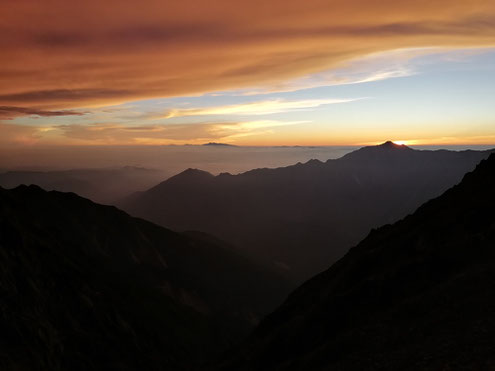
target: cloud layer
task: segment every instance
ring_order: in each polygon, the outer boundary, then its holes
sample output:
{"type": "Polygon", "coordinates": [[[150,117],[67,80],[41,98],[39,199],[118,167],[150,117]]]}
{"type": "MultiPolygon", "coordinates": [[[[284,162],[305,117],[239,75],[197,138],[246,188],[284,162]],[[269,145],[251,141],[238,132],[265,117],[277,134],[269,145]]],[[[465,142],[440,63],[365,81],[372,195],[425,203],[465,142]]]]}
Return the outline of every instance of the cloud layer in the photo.
{"type": "Polygon", "coordinates": [[[70,110],[56,111],[51,111],[38,109],[34,108],[24,107],[0,106],[0,120],[5,119],[11,119],[15,117],[22,116],[56,117],[57,116],[81,116],[85,114],[84,112],[74,111],[70,110]]]}
{"type": "Polygon", "coordinates": [[[175,109],[171,110],[164,115],[164,118],[182,117],[189,116],[227,115],[268,115],[278,113],[289,112],[319,107],[325,105],[351,102],[357,99],[324,99],[296,100],[290,101],[282,99],[274,99],[272,100],[258,101],[231,105],[202,108],[195,108],[175,109]]]}
{"type": "Polygon", "coordinates": [[[235,142],[237,138],[270,133],[275,128],[307,123],[304,121],[253,120],[255,121],[223,122],[208,122],[192,124],[164,124],[130,126],[117,123],[72,124],[49,126],[37,126],[0,123],[0,144],[5,148],[20,145],[32,145],[36,144],[49,145],[139,145],[200,144],[211,141],[218,141],[235,142]]]}
{"type": "Polygon", "coordinates": [[[99,106],[155,97],[172,96],[279,84],[284,81],[342,65],[347,61],[373,53],[400,48],[433,46],[462,47],[495,46],[495,2],[483,0],[394,1],[390,0],[265,0],[171,1],[89,0],[78,2],[62,0],[1,1],[0,42],[0,106],[22,108],[10,113],[23,114],[22,109],[37,107],[39,113],[80,107],[99,106]]]}

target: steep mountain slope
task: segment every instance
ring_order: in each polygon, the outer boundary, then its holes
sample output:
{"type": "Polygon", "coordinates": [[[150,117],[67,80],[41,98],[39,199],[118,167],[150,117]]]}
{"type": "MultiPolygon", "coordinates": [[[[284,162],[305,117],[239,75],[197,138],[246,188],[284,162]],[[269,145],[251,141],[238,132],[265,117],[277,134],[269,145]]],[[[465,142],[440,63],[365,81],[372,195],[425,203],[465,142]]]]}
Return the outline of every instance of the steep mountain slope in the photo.
{"type": "Polygon", "coordinates": [[[260,317],[280,303],[289,289],[287,284],[276,275],[252,263],[226,245],[206,235],[197,233],[179,234],[140,219],[133,218],[113,207],[97,205],[72,193],[47,192],[36,186],[21,186],[12,190],[0,189],[0,370],[75,370],[108,369],[131,370],[138,369],[157,370],[184,369],[234,343],[247,333],[260,317]]]}
{"type": "Polygon", "coordinates": [[[264,259],[286,271],[289,275],[301,281],[324,269],[343,255],[348,248],[366,236],[371,228],[395,221],[412,212],[424,202],[438,195],[461,180],[463,175],[474,168],[490,152],[464,151],[420,151],[388,142],[379,146],[365,147],[336,160],[329,160],[325,163],[315,160],[283,168],[254,170],[238,175],[222,174],[215,176],[199,170],[189,169],[143,193],[135,194],[122,205],[124,209],[133,214],[177,230],[196,229],[210,233],[235,244],[256,257],[264,259]]]}
{"type": "Polygon", "coordinates": [[[224,363],[224,369],[251,370],[494,370],[495,363],[495,155],[491,155],[489,159],[482,161],[475,171],[466,175],[461,183],[437,198],[421,206],[415,213],[396,223],[375,230],[329,269],[310,280],[297,289],[279,309],[265,319],[243,347],[224,363]]]}

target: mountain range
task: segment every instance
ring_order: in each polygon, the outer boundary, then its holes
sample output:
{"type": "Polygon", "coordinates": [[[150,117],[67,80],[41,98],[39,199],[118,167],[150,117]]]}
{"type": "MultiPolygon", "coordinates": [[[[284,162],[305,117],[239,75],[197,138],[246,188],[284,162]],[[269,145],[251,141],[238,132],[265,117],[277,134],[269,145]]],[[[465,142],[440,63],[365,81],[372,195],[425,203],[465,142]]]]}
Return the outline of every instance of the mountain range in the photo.
{"type": "Polygon", "coordinates": [[[258,169],[235,175],[224,173],[217,176],[197,169],[189,169],[143,192],[134,194],[118,205],[129,213],[179,231],[200,230],[212,234],[237,246],[254,258],[267,262],[294,281],[299,283],[324,269],[344,255],[348,248],[363,239],[370,229],[395,221],[415,211],[421,204],[438,195],[457,183],[483,159],[488,157],[491,151],[477,151],[417,150],[390,142],[381,145],[361,148],[338,159],[323,162],[315,160],[275,169],[258,169]]]}
{"type": "Polygon", "coordinates": [[[24,184],[26,185],[35,184],[48,191],[53,190],[64,192],[73,192],[83,197],[88,198],[95,202],[106,204],[112,204],[128,196],[129,194],[141,189],[152,186],[158,182],[162,176],[163,172],[157,170],[131,166],[112,168],[78,169],[41,171],[15,170],[6,171],[0,173],[0,187],[9,189],[24,184]]]}
{"type": "Polygon", "coordinates": [[[495,153],[481,162],[474,172],[467,174],[462,181],[439,197],[424,204],[414,213],[395,223],[371,231],[367,237],[330,268],[306,282],[291,294],[286,302],[264,320],[245,343],[230,354],[216,370],[487,370],[494,370],[495,364],[495,153]]]}
{"type": "MultiPolygon", "coordinates": [[[[35,185],[0,190],[0,369],[5,370],[242,370],[492,370],[495,366],[495,303],[493,296],[495,281],[495,155],[482,152],[419,151],[389,143],[380,146],[363,148],[333,163],[327,179],[356,180],[365,185],[366,194],[388,202],[406,194],[415,200],[440,187],[434,172],[442,170],[444,177],[453,183],[461,167],[471,167],[476,158],[489,156],[459,183],[399,221],[376,228],[328,268],[287,295],[293,285],[268,266],[260,264],[235,247],[204,232],[175,232],[130,215],[112,206],[98,205],[73,193],[47,192],[35,185]],[[434,188],[426,179],[407,188],[405,180],[414,179],[413,174],[430,174],[434,188]],[[386,189],[384,178],[391,184],[386,189]]],[[[312,188],[318,190],[317,180],[325,180],[325,163],[313,161],[288,168],[252,171],[256,175],[275,174],[273,184],[280,185],[280,174],[296,182],[294,172],[307,180],[318,173],[312,188]]],[[[212,179],[241,179],[247,174],[218,176],[190,169],[187,173],[207,190],[212,179]]],[[[312,245],[306,242],[300,254],[311,254],[312,245]]],[[[169,179],[180,188],[182,176],[169,179]]],[[[360,188],[348,182],[351,196],[360,188]]],[[[389,205],[383,213],[396,210],[389,205]]]]}

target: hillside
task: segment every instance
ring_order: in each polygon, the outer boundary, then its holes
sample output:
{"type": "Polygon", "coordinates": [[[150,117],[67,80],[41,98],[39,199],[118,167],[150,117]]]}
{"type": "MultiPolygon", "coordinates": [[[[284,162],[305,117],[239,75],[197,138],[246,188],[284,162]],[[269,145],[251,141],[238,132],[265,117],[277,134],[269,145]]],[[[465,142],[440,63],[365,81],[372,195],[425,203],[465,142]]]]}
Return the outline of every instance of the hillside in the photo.
{"type": "Polygon", "coordinates": [[[12,190],[0,189],[0,351],[0,370],[97,370],[108,369],[131,370],[161,370],[186,369],[234,344],[247,333],[260,318],[282,301],[289,286],[275,274],[253,263],[222,242],[201,233],[179,234],[140,219],[133,218],[114,207],[99,205],[71,193],[47,192],[36,186],[21,186],[12,190]]]}
{"type": "Polygon", "coordinates": [[[466,175],[461,184],[450,189],[441,196],[424,204],[415,213],[396,223],[372,231],[369,235],[329,269],[311,279],[296,290],[280,308],[264,320],[243,347],[232,353],[221,369],[255,370],[492,370],[495,366],[495,213],[495,154],[481,163],[475,171],[466,175]]]}
{"type": "Polygon", "coordinates": [[[285,274],[300,282],[323,270],[345,254],[348,248],[366,236],[370,229],[395,221],[415,211],[420,205],[458,183],[466,172],[473,170],[478,163],[489,155],[490,151],[430,151],[416,150],[388,142],[379,146],[365,147],[337,159],[324,162],[316,160],[276,169],[258,169],[237,175],[225,173],[216,176],[198,169],[189,169],[161,183],[145,192],[135,194],[121,205],[126,211],[175,230],[199,230],[213,234],[238,246],[255,258],[265,260],[285,274]]]}

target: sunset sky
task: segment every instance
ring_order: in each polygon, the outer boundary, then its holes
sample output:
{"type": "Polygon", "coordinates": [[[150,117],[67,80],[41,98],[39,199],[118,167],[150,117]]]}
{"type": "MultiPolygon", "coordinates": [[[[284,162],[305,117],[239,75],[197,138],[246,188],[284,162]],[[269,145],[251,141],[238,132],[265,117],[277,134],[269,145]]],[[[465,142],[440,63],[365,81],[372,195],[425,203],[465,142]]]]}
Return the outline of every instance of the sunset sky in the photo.
{"type": "Polygon", "coordinates": [[[377,143],[390,138],[410,144],[495,144],[495,2],[476,0],[379,0],[249,0],[169,1],[92,0],[80,1],[56,0],[3,0],[0,6],[0,146],[178,144],[199,144],[212,141],[244,145],[355,145],[377,143]]]}

